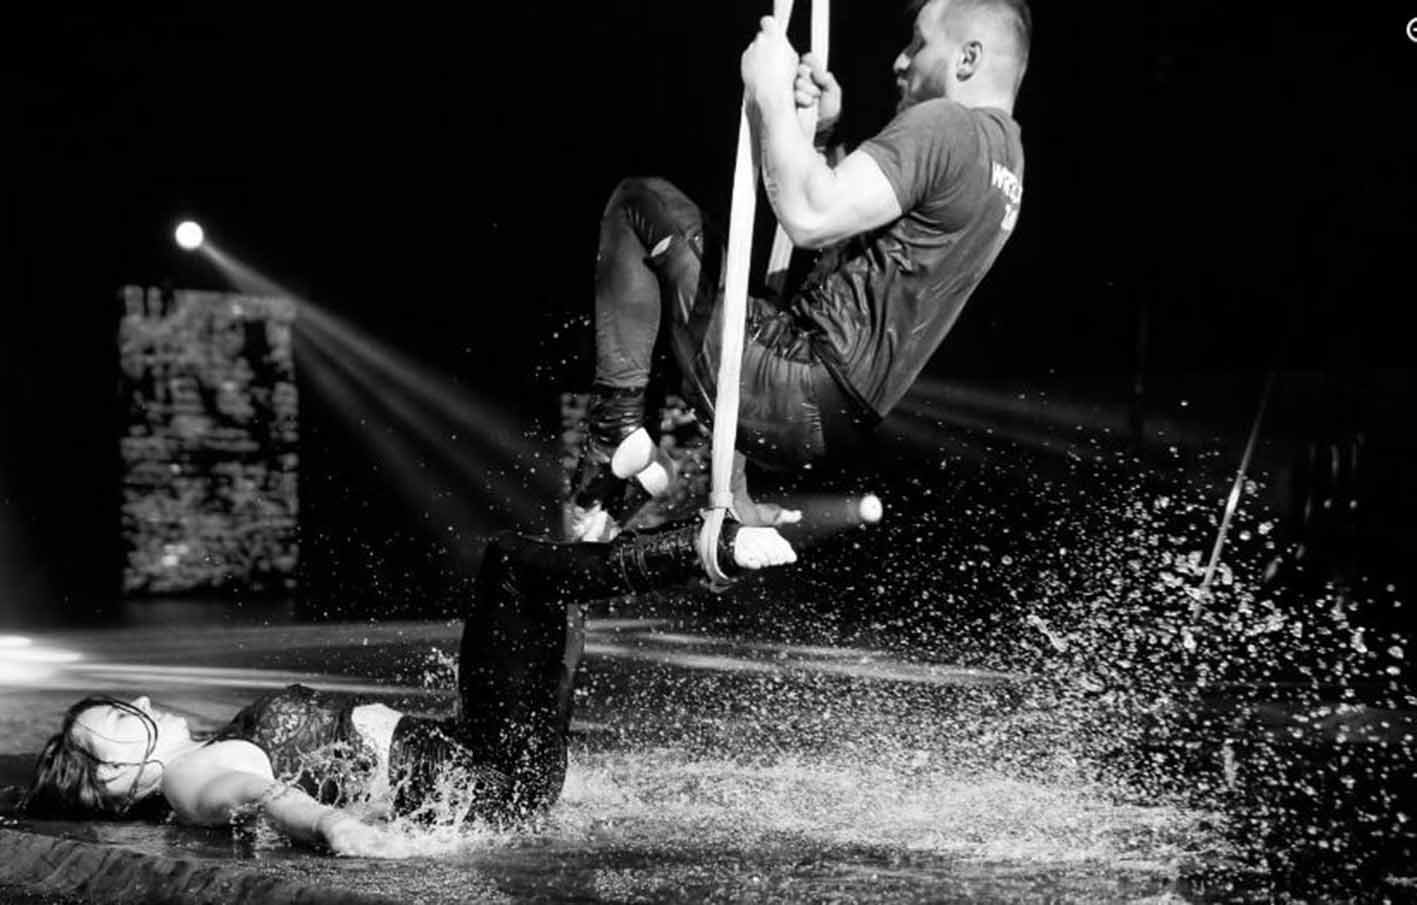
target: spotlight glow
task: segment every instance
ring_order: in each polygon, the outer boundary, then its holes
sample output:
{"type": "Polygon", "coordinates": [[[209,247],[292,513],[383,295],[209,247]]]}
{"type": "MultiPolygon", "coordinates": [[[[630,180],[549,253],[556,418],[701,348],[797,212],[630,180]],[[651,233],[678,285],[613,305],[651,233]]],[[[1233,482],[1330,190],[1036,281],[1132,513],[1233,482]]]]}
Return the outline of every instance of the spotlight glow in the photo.
{"type": "Polygon", "coordinates": [[[48,679],[63,668],[60,664],[73,663],[81,659],[80,654],[74,651],[34,644],[30,638],[16,635],[2,635],[0,639],[0,684],[26,684],[40,682],[48,679]]]}
{"type": "Polygon", "coordinates": [[[868,524],[875,524],[881,520],[883,513],[883,504],[878,496],[868,493],[859,500],[859,514],[862,521],[868,524]]]}
{"type": "Polygon", "coordinates": [[[194,221],[188,220],[179,224],[175,231],[175,238],[178,245],[185,250],[191,251],[201,246],[204,240],[204,232],[201,226],[194,221]]]}

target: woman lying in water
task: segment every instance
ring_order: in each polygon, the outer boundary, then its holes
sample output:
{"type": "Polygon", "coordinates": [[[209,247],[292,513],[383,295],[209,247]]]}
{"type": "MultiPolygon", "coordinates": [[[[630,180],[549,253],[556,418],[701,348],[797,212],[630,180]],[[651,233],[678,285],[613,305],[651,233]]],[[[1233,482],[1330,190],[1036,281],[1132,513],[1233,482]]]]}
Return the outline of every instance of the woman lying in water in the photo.
{"type": "MultiPolygon", "coordinates": [[[[514,535],[501,535],[489,545],[475,584],[461,639],[458,716],[442,720],[413,716],[352,695],[319,692],[297,685],[261,697],[210,737],[195,738],[182,717],[153,708],[148,699],[87,698],[73,706],[38,758],[35,778],[22,804],[25,812],[35,817],[152,816],[168,812],[180,823],[202,826],[230,825],[258,815],[293,840],[356,856],[400,856],[398,836],[354,816],[348,805],[381,803],[387,815],[426,819],[452,812],[501,825],[530,817],[554,803],[563,785],[575,668],[568,647],[568,605],[669,586],[689,579],[701,570],[695,546],[700,524],[696,521],[654,532],[624,533],[608,544],[565,544],[514,535]]],[[[791,546],[775,530],[725,524],[720,541],[720,567],[755,569],[795,561],[791,546]]]]}

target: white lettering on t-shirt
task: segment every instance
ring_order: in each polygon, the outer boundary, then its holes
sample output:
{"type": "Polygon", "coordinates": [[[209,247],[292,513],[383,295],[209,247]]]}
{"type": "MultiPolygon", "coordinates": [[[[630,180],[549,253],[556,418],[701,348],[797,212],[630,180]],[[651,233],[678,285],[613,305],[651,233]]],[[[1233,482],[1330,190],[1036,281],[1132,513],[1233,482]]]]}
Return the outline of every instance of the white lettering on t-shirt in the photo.
{"type": "Polygon", "coordinates": [[[1011,204],[1017,205],[1021,202],[1022,186],[1020,179],[1009,169],[996,161],[992,166],[992,185],[1002,191],[1011,204]]]}
{"type": "Polygon", "coordinates": [[[995,161],[992,165],[992,187],[999,189],[1007,200],[1005,211],[1001,226],[1004,231],[1011,231],[1017,219],[1022,195],[1022,186],[1021,181],[1010,169],[995,161]]]}

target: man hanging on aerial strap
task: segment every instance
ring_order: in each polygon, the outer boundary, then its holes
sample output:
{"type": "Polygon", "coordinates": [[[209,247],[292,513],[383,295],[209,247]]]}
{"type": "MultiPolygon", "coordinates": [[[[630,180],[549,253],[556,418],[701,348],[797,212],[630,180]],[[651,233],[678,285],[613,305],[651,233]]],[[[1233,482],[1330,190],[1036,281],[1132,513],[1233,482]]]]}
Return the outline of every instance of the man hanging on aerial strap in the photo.
{"type": "MultiPolygon", "coordinates": [[[[772,526],[795,521],[799,514],[752,500],[744,479],[746,459],[768,467],[794,467],[847,447],[896,405],[940,344],[1014,228],[1022,200],[1023,155],[1019,126],[1011,115],[1027,64],[1032,19],[1025,0],[930,0],[917,12],[910,41],[892,66],[900,92],[899,110],[884,128],[833,167],[797,123],[798,108],[817,108],[819,139],[828,136],[841,111],[841,87],[813,55],[798,60],[780,24],[768,16],[740,61],[747,107],[761,155],[763,178],[774,214],[795,245],[820,251],[801,287],[782,299],[750,299],[743,355],[733,486],[733,516],[746,525],[772,526]]],[[[645,401],[655,343],[663,313],[686,397],[703,417],[712,419],[722,320],[721,247],[706,231],[700,208],[673,186],[660,179],[630,179],[617,186],[602,215],[596,271],[595,371],[580,462],[571,483],[570,534],[577,540],[608,540],[617,532],[637,485],[652,494],[665,492],[668,472],[645,425],[645,401]]]]}

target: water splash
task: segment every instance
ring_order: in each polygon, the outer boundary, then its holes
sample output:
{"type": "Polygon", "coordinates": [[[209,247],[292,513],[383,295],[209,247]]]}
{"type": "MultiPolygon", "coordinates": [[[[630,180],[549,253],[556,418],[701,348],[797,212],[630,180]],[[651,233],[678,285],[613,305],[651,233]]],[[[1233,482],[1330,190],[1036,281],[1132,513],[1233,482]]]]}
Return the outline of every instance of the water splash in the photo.
{"type": "Polygon", "coordinates": [[[749,868],[771,878],[809,861],[827,872],[866,862],[921,879],[968,864],[1050,870],[1061,864],[1158,879],[1177,889],[1300,889],[1322,872],[1370,881],[1412,837],[1412,809],[1401,796],[1415,763],[1405,633],[1376,625],[1371,601],[1344,585],[1291,581],[1295,543],[1274,511],[1263,475],[1244,483],[1225,554],[1209,587],[1201,589],[1226,470],[1211,452],[1189,463],[1174,449],[1175,468],[1141,467],[1125,454],[1065,455],[1046,468],[1017,468],[1017,455],[947,481],[914,477],[915,511],[906,519],[837,538],[786,576],[743,585],[730,599],[680,591],[618,604],[621,613],[688,612],[712,635],[888,651],[907,661],[947,663],[1030,676],[1004,685],[943,687],[843,674],[745,671],[712,673],[647,660],[596,661],[578,696],[579,713],[595,730],[578,739],[562,801],[541,821],[512,833],[458,825],[454,807],[435,828],[392,823],[423,854],[477,861],[494,851],[594,852],[598,890],[635,890],[644,870],[612,864],[617,857],[654,863],[662,880],[675,864],[699,864],[682,883],[724,882],[749,868]]]}
{"type": "Polygon", "coordinates": [[[644,846],[665,846],[687,842],[729,852],[781,847],[788,839],[799,845],[890,849],[972,859],[1045,863],[1096,862],[1171,871],[1187,848],[1199,816],[1170,807],[1121,804],[1102,786],[1079,776],[1037,782],[1011,778],[1003,771],[969,772],[917,750],[872,760],[787,757],[764,763],[702,758],[669,749],[628,754],[620,752],[590,757],[571,774],[552,829],[574,837],[610,836],[644,846]]]}

